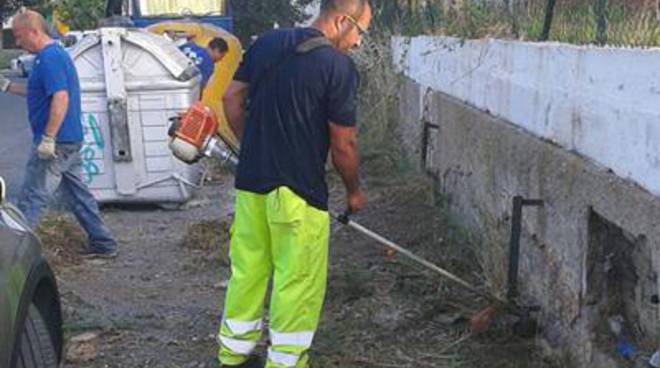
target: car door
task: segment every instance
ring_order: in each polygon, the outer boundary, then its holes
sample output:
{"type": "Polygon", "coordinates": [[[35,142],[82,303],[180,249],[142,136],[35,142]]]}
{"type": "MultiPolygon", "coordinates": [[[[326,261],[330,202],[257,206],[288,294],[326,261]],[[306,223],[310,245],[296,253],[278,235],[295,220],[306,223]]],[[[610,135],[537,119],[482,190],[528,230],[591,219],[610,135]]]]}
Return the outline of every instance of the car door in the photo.
{"type": "Polygon", "coordinates": [[[22,260],[22,252],[29,252],[30,232],[21,214],[12,206],[4,201],[4,183],[0,178],[0,367],[8,367],[14,338],[16,334],[15,325],[19,303],[27,277],[27,267],[22,260]]]}

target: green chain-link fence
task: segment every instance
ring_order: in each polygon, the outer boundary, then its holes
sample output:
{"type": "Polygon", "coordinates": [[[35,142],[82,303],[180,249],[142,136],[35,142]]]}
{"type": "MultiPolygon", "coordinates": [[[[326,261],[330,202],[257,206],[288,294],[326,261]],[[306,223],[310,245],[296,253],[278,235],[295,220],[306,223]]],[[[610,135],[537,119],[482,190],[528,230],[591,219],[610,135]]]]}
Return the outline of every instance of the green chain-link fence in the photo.
{"type": "Polygon", "coordinates": [[[471,38],[491,37],[519,39],[533,41],[546,40],[580,44],[605,44],[619,46],[641,46],[645,47],[660,46],[660,0],[372,0],[376,14],[376,27],[380,30],[408,35],[429,34],[437,34],[471,38]]]}

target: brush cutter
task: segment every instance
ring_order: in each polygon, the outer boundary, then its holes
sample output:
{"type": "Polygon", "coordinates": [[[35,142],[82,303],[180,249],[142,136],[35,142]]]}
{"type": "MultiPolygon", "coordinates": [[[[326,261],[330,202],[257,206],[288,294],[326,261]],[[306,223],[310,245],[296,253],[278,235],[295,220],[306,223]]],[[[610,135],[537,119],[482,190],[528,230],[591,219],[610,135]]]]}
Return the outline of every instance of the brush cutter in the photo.
{"type": "MultiPolygon", "coordinates": [[[[215,137],[219,125],[212,110],[199,103],[195,103],[186,113],[171,119],[172,123],[168,132],[171,138],[169,146],[175,156],[187,163],[193,163],[204,157],[214,157],[220,159],[226,168],[235,174],[238,163],[236,152],[232,151],[222,140],[215,137]]],[[[485,330],[489,326],[498,310],[504,310],[518,317],[518,331],[536,331],[534,320],[530,316],[530,312],[534,311],[535,307],[520,307],[511,300],[507,300],[478,288],[452,273],[415,254],[403,247],[370,230],[349,218],[350,212],[340,215],[332,212],[332,217],[342,224],[346,225],[430,270],[460,286],[490,301],[491,305],[475,315],[470,320],[470,327],[473,333],[478,333],[485,330]]]]}
{"type": "Polygon", "coordinates": [[[518,317],[519,319],[514,329],[524,335],[527,335],[536,330],[536,322],[531,318],[530,313],[538,309],[535,307],[522,307],[509,300],[504,299],[492,293],[487,292],[474,286],[458,276],[435,264],[415,254],[409,250],[397,244],[377,233],[365,227],[349,218],[350,213],[346,212],[343,214],[332,213],[332,217],[342,224],[346,225],[364,235],[393,250],[420,265],[436,273],[446,279],[490,301],[492,304],[470,318],[470,328],[473,333],[478,333],[483,331],[488,328],[498,310],[503,310],[518,317]]]}

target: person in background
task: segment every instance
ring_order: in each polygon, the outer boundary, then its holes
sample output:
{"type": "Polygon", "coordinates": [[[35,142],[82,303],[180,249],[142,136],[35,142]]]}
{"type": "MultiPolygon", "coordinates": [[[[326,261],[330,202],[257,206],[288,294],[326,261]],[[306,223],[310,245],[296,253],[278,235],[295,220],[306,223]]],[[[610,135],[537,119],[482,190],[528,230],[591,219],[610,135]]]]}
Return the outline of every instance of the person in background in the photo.
{"type": "Polygon", "coordinates": [[[223,38],[217,37],[211,40],[208,45],[207,50],[212,59],[214,64],[216,64],[222,60],[225,56],[229,50],[227,42],[223,38]]]}
{"type": "Polygon", "coordinates": [[[28,115],[33,134],[33,140],[22,186],[17,205],[25,216],[29,226],[34,229],[38,224],[45,208],[55,192],[59,191],[66,203],[88,235],[89,241],[87,249],[83,252],[84,256],[110,258],[117,256],[117,244],[102,220],[96,200],[82,180],[82,160],[80,152],[83,139],[83,128],[81,122],[81,106],[80,85],[76,69],[70,56],[62,47],[50,37],[45,19],[35,11],[22,9],[13,19],[12,28],[17,45],[26,51],[35,55],[34,67],[29,77],[27,85],[8,80],[0,75],[0,91],[27,97],[28,115]]]}
{"type": "Polygon", "coordinates": [[[197,67],[202,75],[201,86],[200,90],[204,90],[214,71],[215,64],[222,60],[228,51],[228,45],[226,41],[220,37],[216,37],[209,42],[206,48],[201,47],[194,42],[188,41],[178,47],[197,67]]]}

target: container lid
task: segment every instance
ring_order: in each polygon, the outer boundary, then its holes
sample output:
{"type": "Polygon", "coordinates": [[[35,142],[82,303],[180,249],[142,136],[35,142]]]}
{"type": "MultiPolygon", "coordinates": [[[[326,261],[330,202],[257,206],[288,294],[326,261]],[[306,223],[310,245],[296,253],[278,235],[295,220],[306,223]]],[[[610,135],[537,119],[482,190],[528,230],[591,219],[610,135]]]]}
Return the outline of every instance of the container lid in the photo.
{"type": "Polygon", "coordinates": [[[198,83],[199,70],[195,66],[176,46],[173,42],[162,36],[151,33],[141,29],[115,28],[103,28],[88,34],[69,51],[78,71],[81,82],[82,89],[87,91],[105,88],[105,71],[103,48],[103,42],[111,42],[118,39],[121,45],[121,65],[123,69],[124,81],[127,90],[138,89],[159,89],[191,87],[198,83]]]}

